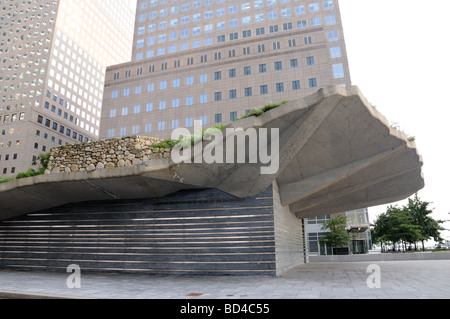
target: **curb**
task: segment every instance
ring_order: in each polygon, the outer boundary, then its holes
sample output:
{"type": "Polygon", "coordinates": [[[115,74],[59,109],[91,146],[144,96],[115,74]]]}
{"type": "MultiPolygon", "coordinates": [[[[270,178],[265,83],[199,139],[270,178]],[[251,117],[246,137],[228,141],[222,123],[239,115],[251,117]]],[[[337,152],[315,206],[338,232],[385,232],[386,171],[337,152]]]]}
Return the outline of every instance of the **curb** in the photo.
{"type": "Polygon", "coordinates": [[[60,295],[48,294],[38,293],[28,292],[10,291],[4,290],[0,290],[0,299],[93,299],[91,298],[76,296],[60,295]]]}

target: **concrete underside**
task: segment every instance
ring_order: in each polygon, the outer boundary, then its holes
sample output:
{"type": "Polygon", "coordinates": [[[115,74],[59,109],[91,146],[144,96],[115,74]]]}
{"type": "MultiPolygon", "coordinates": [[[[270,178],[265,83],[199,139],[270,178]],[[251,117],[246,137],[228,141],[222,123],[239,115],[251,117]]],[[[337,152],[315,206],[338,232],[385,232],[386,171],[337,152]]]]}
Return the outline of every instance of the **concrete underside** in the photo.
{"type": "MultiPolygon", "coordinates": [[[[185,189],[217,189],[239,198],[253,196],[265,191],[274,181],[278,185],[281,207],[288,207],[299,219],[388,203],[406,198],[424,187],[424,182],[421,172],[422,160],[413,143],[402,133],[390,127],[389,122],[368,103],[357,88],[329,87],[305,98],[289,102],[258,117],[251,117],[230,123],[228,127],[243,128],[278,128],[280,133],[279,146],[280,162],[277,174],[261,175],[261,167],[268,166],[259,162],[255,164],[244,163],[228,164],[176,164],[169,158],[149,161],[135,166],[83,172],[45,175],[18,180],[0,185],[0,200],[2,204],[0,221],[41,210],[76,202],[119,200],[162,197],[185,189]]],[[[211,141],[203,141],[204,148],[211,141]]],[[[249,145],[236,145],[247,149],[249,145]]]]}

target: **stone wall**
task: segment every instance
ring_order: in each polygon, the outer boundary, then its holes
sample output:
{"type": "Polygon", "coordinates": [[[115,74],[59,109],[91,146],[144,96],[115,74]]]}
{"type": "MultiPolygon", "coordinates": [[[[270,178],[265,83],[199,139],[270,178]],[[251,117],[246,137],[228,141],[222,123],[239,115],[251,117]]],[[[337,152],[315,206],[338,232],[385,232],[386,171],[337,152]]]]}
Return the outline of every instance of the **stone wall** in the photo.
{"type": "Polygon", "coordinates": [[[48,174],[70,172],[86,171],[90,172],[95,170],[136,165],[148,160],[157,159],[170,156],[171,149],[159,148],[152,147],[153,143],[159,142],[157,138],[138,136],[106,139],[93,142],[68,145],[54,148],[52,152],[46,173],[48,174]]]}

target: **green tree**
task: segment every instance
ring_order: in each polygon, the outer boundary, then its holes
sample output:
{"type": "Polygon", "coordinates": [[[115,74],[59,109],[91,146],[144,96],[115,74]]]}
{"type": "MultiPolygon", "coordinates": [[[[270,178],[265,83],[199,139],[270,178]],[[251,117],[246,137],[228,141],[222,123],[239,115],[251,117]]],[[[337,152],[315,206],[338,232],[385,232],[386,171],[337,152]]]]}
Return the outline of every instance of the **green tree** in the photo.
{"type": "Polygon", "coordinates": [[[432,238],[437,242],[442,242],[443,240],[440,235],[440,231],[445,229],[440,225],[444,222],[439,220],[435,220],[429,215],[433,212],[428,207],[430,203],[425,201],[421,201],[417,193],[416,193],[413,199],[408,199],[408,205],[404,207],[412,217],[414,225],[420,226],[420,237],[417,241],[422,241],[422,249],[425,250],[424,242],[432,238]]]}
{"type": "Polygon", "coordinates": [[[328,230],[323,238],[319,239],[321,244],[326,244],[333,247],[333,253],[335,254],[338,247],[348,246],[350,238],[350,235],[347,233],[346,228],[347,217],[340,215],[338,217],[325,221],[322,225],[322,230],[328,230]]]}
{"type": "Polygon", "coordinates": [[[374,243],[378,243],[382,246],[381,247],[389,245],[391,243],[390,240],[388,233],[389,233],[389,217],[387,213],[381,213],[383,214],[379,215],[372,226],[371,230],[372,242],[374,243]]]}

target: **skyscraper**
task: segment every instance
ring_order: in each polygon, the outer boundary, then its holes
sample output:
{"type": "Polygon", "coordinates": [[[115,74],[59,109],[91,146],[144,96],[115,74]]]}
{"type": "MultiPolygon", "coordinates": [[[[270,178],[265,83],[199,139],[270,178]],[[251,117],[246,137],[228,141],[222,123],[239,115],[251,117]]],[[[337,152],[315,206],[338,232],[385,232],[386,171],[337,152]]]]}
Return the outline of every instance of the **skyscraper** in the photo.
{"type": "Polygon", "coordinates": [[[133,47],[133,62],[107,67],[100,134],[101,138],[134,135],[147,135],[163,138],[169,138],[172,130],[179,127],[192,128],[194,120],[201,120],[205,127],[226,123],[238,118],[250,110],[271,103],[298,98],[312,93],[320,87],[351,84],[339,8],[337,0],[254,0],[250,1],[218,0],[171,1],[167,0],[138,0],[133,47]]]}
{"type": "Polygon", "coordinates": [[[35,158],[41,153],[49,152],[52,147],[69,143],[92,140],[98,138],[106,66],[130,60],[133,31],[134,13],[123,0],[80,0],[38,1],[0,0],[0,91],[0,177],[7,177],[28,169],[35,158]]]}

